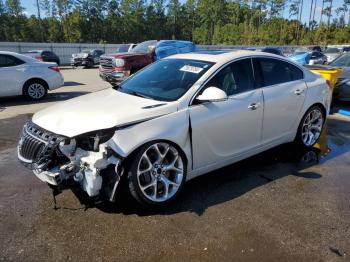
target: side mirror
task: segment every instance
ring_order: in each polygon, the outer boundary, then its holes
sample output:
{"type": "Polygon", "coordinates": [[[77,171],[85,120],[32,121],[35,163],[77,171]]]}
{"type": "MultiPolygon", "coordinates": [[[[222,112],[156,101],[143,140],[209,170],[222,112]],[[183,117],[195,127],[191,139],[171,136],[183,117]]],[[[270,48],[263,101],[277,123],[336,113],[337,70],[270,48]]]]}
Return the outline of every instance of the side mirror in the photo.
{"type": "Polygon", "coordinates": [[[197,97],[196,100],[202,102],[217,102],[224,101],[228,99],[227,94],[222,90],[216,87],[209,87],[205,89],[202,94],[197,97]]]}

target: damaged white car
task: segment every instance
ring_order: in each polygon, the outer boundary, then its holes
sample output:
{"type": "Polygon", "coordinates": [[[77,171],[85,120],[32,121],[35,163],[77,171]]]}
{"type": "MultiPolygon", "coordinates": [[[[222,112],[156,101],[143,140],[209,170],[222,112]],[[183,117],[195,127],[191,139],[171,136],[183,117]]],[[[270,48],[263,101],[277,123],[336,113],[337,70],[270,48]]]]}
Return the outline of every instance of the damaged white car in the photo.
{"type": "Polygon", "coordinates": [[[283,143],[294,141],[308,147],[312,147],[320,136],[329,108],[331,97],[329,87],[323,78],[282,57],[264,53],[245,51],[232,51],[234,52],[195,53],[175,55],[154,63],[135,74],[118,86],[62,102],[36,113],[31,121],[24,125],[18,147],[18,157],[23,164],[33,170],[35,175],[43,181],[55,186],[63,185],[68,181],[74,181],[80,184],[83,190],[91,197],[103,197],[114,202],[116,189],[121,179],[126,179],[131,194],[136,200],[145,205],[162,205],[174,199],[179,193],[185,182],[197,176],[243,159],[283,143]]]}

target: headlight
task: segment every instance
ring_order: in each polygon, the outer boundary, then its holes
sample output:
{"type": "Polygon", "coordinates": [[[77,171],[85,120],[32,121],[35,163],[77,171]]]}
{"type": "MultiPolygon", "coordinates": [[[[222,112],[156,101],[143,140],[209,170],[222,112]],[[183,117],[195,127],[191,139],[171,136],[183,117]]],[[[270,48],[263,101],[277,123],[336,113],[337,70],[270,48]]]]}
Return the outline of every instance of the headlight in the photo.
{"type": "Polygon", "coordinates": [[[117,67],[121,67],[125,65],[125,60],[123,59],[113,59],[112,62],[113,66],[117,67]]]}
{"type": "Polygon", "coordinates": [[[113,137],[113,136],[115,132],[115,128],[110,128],[112,129],[108,129],[96,131],[91,132],[80,135],[75,138],[76,142],[76,145],[84,150],[89,151],[93,151],[97,152],[99,149],[99,145],[106,142],[113,137]]]}

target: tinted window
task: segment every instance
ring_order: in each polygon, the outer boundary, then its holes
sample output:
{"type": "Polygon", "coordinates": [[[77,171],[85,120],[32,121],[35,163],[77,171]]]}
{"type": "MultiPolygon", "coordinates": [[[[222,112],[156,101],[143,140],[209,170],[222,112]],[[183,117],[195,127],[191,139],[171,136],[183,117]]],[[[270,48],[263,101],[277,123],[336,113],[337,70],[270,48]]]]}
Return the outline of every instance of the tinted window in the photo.
{"type": "Polygon", "coordinates": [[[254,81],[252,67],[250,59],[245,59],[233,63],[223,69],[210,80],[206,85],[207,88],[213,86],[221,89],[226,92],[228,96],[254,89],[254,81]]]}
{"type": "Polygon", "coordinates": [[[118,52],[128,52],[129,46],[130,45],[122,45],[118,48],[118,52]]]}
{"type": "Polygon", "coordinates": [[[265,52],[270,53],[278,55],[281,55],[281,51],[277,49],[271,48],[266,48],[261,51],[265,52]]]}
{"type": "Polygon", "coordinates": [[[327,48],[325,52],[326,53],[339,53],[339,49],[335,48],[327,48]]]}
{"type": "Polygon", "coordinates": [[[332,62],[331,61],[330,65],[335,66],[350,66],[350,54],[346,54],[344,55],[343,55],[338,58],[332,62]]]}
{"type": "Polygon", "coordinates": [[[256,65],[261,73],[262,81],[260,85],[261,87],[266,86],[274,85],[291,81],[297,80],[303,78],[303,74],[301,70],[294,66],[289,63],[274,59],[270,58],[257,58],[256,61],[257,61],[256,65]]]}
{"type": "Polygon", "coordinates": [[[315,52],[317,51],[313,52],[312,51],[311,58],[318,58],[322,56],[323,55],[319,52],[315,52]]]}
{"type": "Polygon", "coordinates": [[[16,66],[24,63],[23,61],[13,56],[7,55],[0,55],[0,67],[7,67],[16,66]]]}
{"type": "Polygon", "coordinates": [[[289,69],[290,71],[291,77],[293,81],[303,79],[303,74],[302,70],[301,70],[295,66],[291,64],[287,64],[289,65],[289,69]]]}

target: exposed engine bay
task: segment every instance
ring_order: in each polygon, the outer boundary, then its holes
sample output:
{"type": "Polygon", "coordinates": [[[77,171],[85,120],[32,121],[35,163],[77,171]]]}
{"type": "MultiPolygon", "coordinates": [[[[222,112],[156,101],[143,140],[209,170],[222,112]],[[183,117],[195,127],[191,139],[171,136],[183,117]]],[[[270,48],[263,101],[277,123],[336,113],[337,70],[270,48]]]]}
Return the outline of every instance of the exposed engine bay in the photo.
{"type": "Polygon", "coordinates": [[[108,142],[114,134],[114,129],[103,130],[80,135],[74,138],[69,138],[51,133],[39,127],[31,122],[27,122],[22,131],[18,148],[18,156],[23,165],[31,169],[38,178],[52,186],[60,186],[64,184],[69,180],[75,181],[91,197],[99,196],[103,189],[104,194],[110,201],[114,201],[116,189],[123,173],[123,169],[121,164],[122,158],[117,156],[115,152],[108,147],[108,142]]]}

